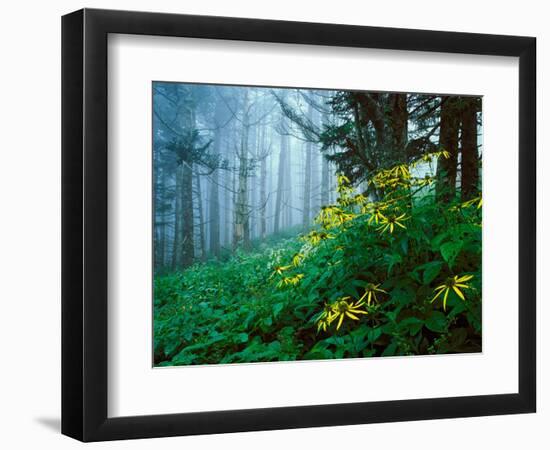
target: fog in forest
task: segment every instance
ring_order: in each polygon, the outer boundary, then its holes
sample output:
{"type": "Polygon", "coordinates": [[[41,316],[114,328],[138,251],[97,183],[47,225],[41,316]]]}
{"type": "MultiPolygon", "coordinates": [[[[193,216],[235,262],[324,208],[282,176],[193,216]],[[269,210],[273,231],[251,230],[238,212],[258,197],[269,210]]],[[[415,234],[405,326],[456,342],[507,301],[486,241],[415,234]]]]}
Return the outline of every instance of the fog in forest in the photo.
{"type": "MultiPolygon", "coordinates": [[[[162,272],[186,268],[196,262],[227,258],[237,249],[249,250],[270,238],[296,235],[310,228],[322,205],[334,204],[337,173],[345,173],[356,187],[374,200],[377,194],[366,182],[368,175],[390,163],[405,161],[436,149],[441,143],[440,123],[445,113],[442,106],[448,98],[432,95],[413,94],[359,93],[342,91],[230,86],[153,82],[154,217],[155,269],[162,272]]],[[[416,166],[416,176],[434,175],[436,168],[430,164],[416,166]]],[[[460,155],[456,155],[454,183],[460,187],[460,155]]],[[[481,157],[476,149],[476,161],[481,157]]]]}

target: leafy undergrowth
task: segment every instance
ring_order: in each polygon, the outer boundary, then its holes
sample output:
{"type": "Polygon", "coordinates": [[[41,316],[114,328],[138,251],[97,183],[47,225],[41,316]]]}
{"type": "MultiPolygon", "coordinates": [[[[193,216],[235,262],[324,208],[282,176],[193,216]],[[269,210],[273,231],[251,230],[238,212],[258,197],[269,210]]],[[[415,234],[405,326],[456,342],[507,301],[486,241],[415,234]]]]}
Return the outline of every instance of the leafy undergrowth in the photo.
{"type": "Polygon", "coordinates": [[[323,207],[317,219],[318,226],[304,235],[265,243],[250,253],[239,251],[227,261],[198,263],[183,271],[155,277],[154,329],[156,366],[384,356],[481,352],[481,196],[465,202],[436,200],[429,177],[415,179],[406,164],[379,172],[371,181],[382,194],[379,201],[372,201],[354,191],[343,176],[339,176],[339,198],[337,204],[323,207]]]}

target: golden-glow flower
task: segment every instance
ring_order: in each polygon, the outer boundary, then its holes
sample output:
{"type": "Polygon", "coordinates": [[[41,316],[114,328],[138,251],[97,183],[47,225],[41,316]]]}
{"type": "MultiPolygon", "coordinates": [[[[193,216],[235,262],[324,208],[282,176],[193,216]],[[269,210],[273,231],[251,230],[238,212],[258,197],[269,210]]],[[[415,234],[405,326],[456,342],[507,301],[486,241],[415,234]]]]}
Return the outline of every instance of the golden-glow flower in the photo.
{"type": "Polygon", "coordinates": [[[394,177],[402,178],[405,179],[409,179],[410,177],[410,173],[409,168],[407,164],[400,164],[390,169],[389,173],[394,177]]]}
{"type": "Polygon", "coordinates": [[[436,287],[434,291],[435,295],[431,300],[432,304],[442,293],[443,295],[443,309],[446,310],[446,305],[449,294],[452,290],[461,300],[465,300],[465,297],[461,289],[468,289],[472,287],[465,283],[470,280],[475,276],[471,275],[466,275],[460,276],[455,275],[455,276],[447,278],[444,284],[436,287]]]}
{"type": "Polygon", "coordinates": [[[345,186],[350,184],[350,181],[348,177],[341,173],[337,174],[337,183],[338,187],[340,187],[345,186]]]}
{"type": "Polygon", "coordinates": [[[302,239],[308,242],[312,245],[316,245],[323,240],[330,239],[334,239],[334,236],[326,232],[321,232],[313,230],[313,231],[302,237],[302,239]]]}
{"type": "Polygon", "coordinates": [[[393,215],[389,215],[381,219],[381,224],[378,230],[382,233],[389,231],[391,235],[397,226],[406,229],[406,228],[401,222],[409,219],[405,217],[405,214],[401,214],[400,216],[393,215]]]}
{"type": "Polygon", "coordinates": [[[414,184],[420,187],[432,186],[431,185],[435,182],[434,177],[428,176],[430,175],[425,175],[425,177],[423,178],[418,178],[414,180],[414,184]]]}
{"type": "Polygon", "coordinates": [[[355,218],[355,214],[348,213],[343,210],[337,206],[333,205],[323,206],[316,219],[316,222],[321,224],[325,228],[332,228],[336,226],[339,226],[346,222],[355,218]]]}
{"type": "Polygon", "coordinates": [[[388,293],[384,290],[379,288],[380,284],[368,283],[365,287],[365,291],[363,295],[359,300],[359,302],[362,302],[366,297],[367,301],[367,305],[369,306],[371,305],[371,301],[374,299],[375,302],[378,302],[377,295],[377,293],[388,293]]]}
{"type": "Polygon", "coordinates": [[[478,209],[482,207],[482,196],[480,195],[467,201],[462,203],[460,206],[463,208],[464,208],[477,204],[476,209],[478,209]]]}
{"type": "Polygon", "coordinates": [[[338,331],[342,324],[345,317],[349,318],[353,320],[359,320],[358,314],[368,314],[366,310],[359,309],[365,304],[361,302],[354,303],[347,300],[351,298],[348,295],[347,297],[343,297],[336,301],[331,305],[332,313],[330,317],[331,322],[336,320],[338,321],[336,329],[338,331]]]}
{"type": "Polygon", "coordinates": [[[370,214],[370,217],[368,221],[369,226],[374,221],[378,225],[380,221],[385,218],[383,211],[388,208],[385,204],[381,203],[370,203],[364,207],[362,211],[365,213],[370,214]]]}
{"type": "Polygon", "coordinates": [[[299,266],[303,259],[304,259],[304,255],[301,253],[296,253],[292,258],[292,263],[295,267],[299,266]]]}
{"type": "Polygon", "coordinates": [[[276,266],[273,268],[273,272],[271,276],[277,275],[282,276],[284,272],[292,268],[292,265],[289,265],[285,266],[276,266]]]}
{"type": "Polygon", "coordinates": [[[360,206],[364,205],[368,202],[368,198],[366,197],[362,194],[358,194],[353,197],[353,203],[360,206]]]}
{"type": "Polygon", "coordinates": [[[286,277],[286,276],[281,278],[281,279],[276,286],[281,287],[289,285],[297,285],[301,280],[304,276],[303,274],[297,274],[297,275],[286,277]]]}
{"type": "Polygon", "coordinates": [[[332,321],[333,313],[331,305],[325,304],[323,310],[318,316],[316,320],[317,328],[318,333],[321,329],[326,332],[328,327],[331,325],[332,321]]]}

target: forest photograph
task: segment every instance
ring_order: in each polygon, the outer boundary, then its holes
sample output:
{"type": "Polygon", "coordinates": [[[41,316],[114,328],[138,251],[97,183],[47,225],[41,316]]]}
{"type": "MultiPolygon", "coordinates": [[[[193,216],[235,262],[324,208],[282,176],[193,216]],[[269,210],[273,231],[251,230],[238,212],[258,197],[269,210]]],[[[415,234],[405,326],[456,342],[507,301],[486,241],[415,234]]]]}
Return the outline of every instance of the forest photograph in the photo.
{"type": "Polygon", "coordinates": [[[217,85],[154,81],[152,85],[153,218],[153,363],[154,367],[469,353],[482,352],[482,97],[462,95],[217,85]]]}

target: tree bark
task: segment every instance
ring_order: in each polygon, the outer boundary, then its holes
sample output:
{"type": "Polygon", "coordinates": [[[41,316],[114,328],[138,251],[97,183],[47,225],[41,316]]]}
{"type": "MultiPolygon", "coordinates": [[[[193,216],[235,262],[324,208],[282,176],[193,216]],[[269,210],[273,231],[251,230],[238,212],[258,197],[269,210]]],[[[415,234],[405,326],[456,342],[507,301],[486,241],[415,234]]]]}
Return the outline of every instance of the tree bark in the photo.
{"type": "Polygon", "coordinates": [[[197,194],[196,198],[197,202],[198,210],[198,216],[199,238],[199,242],[201,258],[203,260],[207,259],[206,258],[205,230],[204,228],[205,222],[205,218],[203,212],[203,204],[201,188],[201,184],[200,175],[197,173],[195,173],[196,190],[197,194]]]}
{"type": "Polygon", "coordinates": [[[463,108],[461,116],[462,121],[461,132],[461,197],[463,201],[470,199],[476,196],[478,191],[479,176],[477,142],[477,98],[463,98],[463,108]]]}
{"type": "Polygon", "coordinates": [[[235,206],[235,215],[234,236],[233,243],[235,248],[242,245],[246,248],[250,248],[249,219],[248,186],[249,159],[248,154],[249,150],[248,146],[248,142],[250,127],[249,121],[248,90],[246,90],[244,95],[243,104],[243,113],[241,137],[240,147],[238,153],[238,157],[239,165],[237,194],[235,206]]]}
{"type": "MultiPolygon", "coordinates": [[[[220,257],[220,215],[219,192],[219,169],[215,169],[211,176],[209,206],[209,246],[210,250],[215,257],[220,257]]],[[[214,121],[216,128],[213,145],[213,155],[219,155],[224,131],[221,127],[223,122],[224,110],[222,101],[218,98],[216,105],[214,121]]]]}
{"type": "Polygon", "coordinates": [[[456,185],[458,154],[459,111],[460,98],[456,97],[443,97],[441,107],[440,129],[439,146],[441,151],[447,151],[449,154],[449,158],[441,157],[438,160],[437,170],[436,199],[447,202],[456,197],[456,185]]]}
{"type": "MultiPolygon", "coordinates": [[[[288,136],[283,133],[280,136],[280,148],[278,166],[277,186],[274,219],[274,235],[280,232],[282,209],[285,196],[286,180],[285,171],[287,167],[288,136]]],[[[281,118],[282,124],[282,128],[284,129],[285,119],[283,115],[281,118]]]]}
{"type": "MultiPolygon", "coordinates": [[[[329,163],[328,159],[324,156],[322,156],[321,181],[321,206],[325,206],[329,204],[329,191],[330,187],[329,168],[329,163]]],[[[324,112],[323,117],[323,125],[328,124],[329,118],[328,114],[324,112]]]]}
{"type": "Polygon", "coordinates": [[[408,122],[407,99],[407,94],[390,94],[391,120],[392,152],[394,161],[400,163],[406,162],[406,149],[408,134],[408,122]]]}
{"type": "MultiPolygon", "coordinates": [[[[312,161],[312,142],[309,141],[305,143],[305,156],[304,179],[303,199],[302,218],[302,227],[305,231],[309,227],[310,221],[311,197],[311,183],[312,161]]],[[[312,106],[310,105],[308,109],[308,115],[311,120],[312,114],[312,106]]]]}
{"type": "Polygon", "coordinates": [[[182,220],[180,220],[181,224],[180,259],[179,267],[184,268],[193,264],[194,260],[194,221],[193,198],[193,168],[190,162],[183,162],[181,170],[181,214],[182,220]]]}
{"type": "MultiPolygon", "coordinates": [[[[266,217],[267,205],[267,161],[268,155],[264,154],[261,160],[260,175],[260,237],[263,241],[267,234],[267,221],[266,217]]],[[[266,145],[266,131],[265,126],[262,129],[260,143],[261,141],[262,151],[265,151],[266,145]]]]}
{"type": "Polygon", "coordinates": [[[174,220],[174,233],[172,253],[172,269],[175,270],[181,266],[181,255],[180,250],[182,238],[182,222],[180,218],[182,214],[182,177],[183,167],[179,164],[176,168],[175,179],[174,220]]]}

